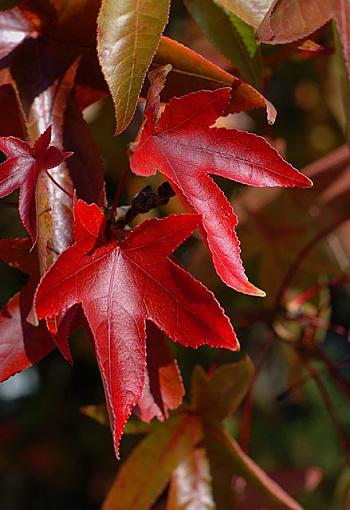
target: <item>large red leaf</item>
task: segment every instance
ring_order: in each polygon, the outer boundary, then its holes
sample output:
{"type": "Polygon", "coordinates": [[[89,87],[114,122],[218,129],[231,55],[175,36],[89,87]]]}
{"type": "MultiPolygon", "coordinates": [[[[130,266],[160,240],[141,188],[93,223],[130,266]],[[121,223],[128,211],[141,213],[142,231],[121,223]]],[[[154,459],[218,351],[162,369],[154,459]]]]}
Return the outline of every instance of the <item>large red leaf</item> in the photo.
{"type": "Polygon", "coordinates": [[[0,149],[7,155],[8,159],[0,165],[0,199],[8,195],[20,187],[19,206],[19,213],[22,222],[34,241],[36,238],[36,185],[39,174],[57,166],[71,154],[65,153],[56,147],[50,145],[51,137],[51,127],[49,127],[32,146],[27,142],[14,137],[0,137],[0,149]]]}
{"type": "Polygon", "coordinates": [[[154,99],[146,112],[148,118],[140,140],[131,159],[131,167],[136,175],[153,175],[158,169],[169,179],[185,205],[199,213],[202,217],[203,235],[211,252],[216,271],[226,284],[243,293],[255,295],[264,295],[264,293],[251,284],[245,274],[240,255],[239,241],[234,231],[238,221],[230,204],[221,191],[208,174],[213,174],[228,178],[240,183],[260,187],[310,187],[311,181],[288,164],[262,137],[233,129],[211,127],[219,117],[225,113],[230,101],[230,88],[224,88],[213,91],[202,91],[173,99],[166,107],[158,123],[154,99]]]}
{"type": "Polygon", "coordinates": [[[105,388],[116,452],[124,425],[132,410],[139,400],[144,386],[146,357],[145,320],[151,320],[173,340],[187,346],[196,347],[205,344],[237,350],[238,342],[230,323],[211,292],[168,257],[192,232],[199,223],[198,215],[180,215],[148,220],[131,232],[125,240],[118,240],[111,230],[105,237],[106,222],[102,212],[95,204],[90,206],[80,200],[75,204],[76,243],[61,255],[43,278],[38,289],[36,299],[36,309],[39,318],[51,318],[67,310],[76,303],[81,303],[95,340],[96,352],[105,388]]]}

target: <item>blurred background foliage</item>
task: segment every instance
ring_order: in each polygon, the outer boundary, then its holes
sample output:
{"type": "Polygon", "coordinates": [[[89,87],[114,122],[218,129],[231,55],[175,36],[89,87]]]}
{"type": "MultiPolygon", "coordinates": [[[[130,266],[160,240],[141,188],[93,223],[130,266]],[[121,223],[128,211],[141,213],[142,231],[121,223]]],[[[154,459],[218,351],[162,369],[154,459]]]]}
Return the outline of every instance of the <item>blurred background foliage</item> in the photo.
{"type": "MultiPolygon", "coordinates": [[[[311,364],[321,381],[319,385],[308,367],[315,343],[331,363],[339,369],[342,379],[350,384],[349,308],[350,298],[348,279],[350,248],[349,223],[344,222],[308,252],[290,282],[287,299],[276,301],[286,274],[302,249],[320,231],[339,217],[350,212],[348,168],[345,162],[340,170],[331,174],[315,169],[313,190],[250,190],[228,181],[219,181],[241,219],[238,233],[242,243],[242,254],[250,279],[267,292],[266,300],[238,294],[222,285],[215,274],[206,250],[199,238],[190,241],[177,252],[183,264],[214,291],[230,317],[239,336],[243,353],[248,353],[259,368],[254,388],[249,445],[249,454],[267,471],[300,470],[315,466],[322,469],[323,479],[318,488],[301,497],[302,506],[311,510],[347,508],[347,494],[350,484],[346,436],[350,438],[349,394],[344,394],[319,357],[311,364]],[[304,301],[298,298],[303,291],[316,288],[304,301]],[[322,392],[326,392],[333,408],[330,412],[322,392]]],[[[0,386],[0,493],[2,510],[20,510],[32,507],[33,501],[37,510],[75,509],[94,510],[99,508],[120,464],[115,460],[110,430],[80,413],[81,406],[103,402],[103,391],[91,345],[83,332],[79,330],[71,342],[74,364],[71,368],[56,350],[36,366],[12,378],[0,386]]],[[[264,63],[263,92],[278,110],[277,122],[269,127],[262,111],[232,116],[225,120],[225,124],[265,135],[299,170],[335,150],[344,143],[343,126],[344,122],[339,83],[339,75],[331,29],[327,26],[313,37],[324,49],[316,53],[301,51],[292,46],[261,47],[264,63]]],[[[102,154],[106,172],[108,197],[112,197],[127,165],[127,145],[135,137],[140,116],[123,135],[113,139],[114,117],[112,101],[107,97],[86,110],[85,115],[102,154]]],[[[230,72],[237,72],[230,61],[213,46],[190,17],[182,2],[174,1],[168,35],[189,46],[230,72]]],[[[239,355],[202,348],[195,352],[173,345],[188,393],[191,374],[196,363],[208,367],[237,359],[239,355]]],[[[1,305],[23,285],[24,276],[0,263],[0,295],[1,305]]],[[[24,236],[15,208],[1,207],[0,228],[2,237],[24,236]]],[[[147,184],[160,184],[160,175],[148,180],[128,174],[120,204],[129,204],[131,198],[147,184]]],[[[140,439],[137,435],[124,435],[120,453],[122,460],[140,439]]],[[[164,209],[152,213],[164,214],[183,211],[175,197],[164,209]]],[[[227,422],[236,438],[240,433],[242,412],[227,422]]]]}

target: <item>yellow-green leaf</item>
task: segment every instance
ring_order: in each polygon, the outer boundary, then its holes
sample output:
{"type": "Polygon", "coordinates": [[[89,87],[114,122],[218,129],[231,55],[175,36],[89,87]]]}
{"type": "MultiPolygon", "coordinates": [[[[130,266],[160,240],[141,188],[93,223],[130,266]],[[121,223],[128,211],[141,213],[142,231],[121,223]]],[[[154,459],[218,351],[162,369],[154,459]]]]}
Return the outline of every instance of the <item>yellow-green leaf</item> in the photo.
{"type": "Polygon", "coordinates": [[[194,416],[179,415],[162,424],[158,424],[154,431],[141,442],[137,446],[121,467],[103,505],[101,510],[148,510],[165,488],[173,472],[180,463],[184,461],[193,447],[201,438],[201,431],[200,420],[194,416]]]}
{"type": "Polygon", "coordinates": [[[269,9],[273,2],[273,0],[215,0],[216,3],[222,7],[228,12],[233,14],[239,17],[244,21],[256,29],[262,21],[265,15],[269,9]]]}
{"type": "Polygon", "coordinates": [[[116,118],[116,133],[122,132],[129,124],[134,114],[139,96],[146,73],[158,46],[160,38],[168,19],[170,0],[103,0],[98,19],[98,40],[97,47],[99,59],[103,73],[114,101],[116,118]]]}
{"type": "Polygon", "coordinates": [[[243,361],[222,365],[211,375],[206,374],[202,368],[197,366],[194,371],[192,382],[192,405],[197,412],[200,412],[203,418],[220,422],[227,416],[234,413],[241,403],[249,388],[253,376],[254,370],[253,364],[247,356],[243,361]]]}

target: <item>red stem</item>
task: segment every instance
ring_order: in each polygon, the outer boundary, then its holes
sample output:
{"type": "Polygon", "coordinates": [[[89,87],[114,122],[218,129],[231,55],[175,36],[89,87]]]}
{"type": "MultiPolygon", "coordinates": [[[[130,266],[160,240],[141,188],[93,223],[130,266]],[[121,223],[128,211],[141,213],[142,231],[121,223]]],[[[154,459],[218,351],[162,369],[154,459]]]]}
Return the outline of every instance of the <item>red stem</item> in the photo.
{"type": "Polygon", "coordinates": [[[46,174],[53,183],[64,193],[73,200],[73,196],[58,183],[51,175],[48,170],[46,170],[46,174]]]}
{"type": "Polygon", "coordinates": [[[118,184],[118,186],[114,196],[111,209],[113,214],[114,213],[115,213],[118,206],[121,194],[130,169],[128,165],[124,170],[120,180],[118,184]]]}

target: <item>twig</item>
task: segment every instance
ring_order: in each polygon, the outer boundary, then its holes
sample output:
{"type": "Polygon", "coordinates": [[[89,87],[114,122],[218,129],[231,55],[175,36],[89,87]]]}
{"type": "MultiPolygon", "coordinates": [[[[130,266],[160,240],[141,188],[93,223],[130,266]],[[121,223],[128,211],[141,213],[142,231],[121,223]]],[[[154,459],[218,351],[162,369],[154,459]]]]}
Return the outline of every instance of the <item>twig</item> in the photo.
{"type": "Polygon", "coordinates": [[[276,297],[275,303],[276,307],[281,306],[285,296],[285,294],[299,267],[305,258],[314,247],[328,235],[339,226],[346,221],[350,219],[349,213],[346,215],[341,217],[326,227],[322,230],[308,243],[304,247],[297,256],[295,260],[290,267],[281,285],[276,297]]]}
{"type": "Polygon", "coordinates": [[[114,213],[115,213],[117,209],[123,187],[128,176],[130,169],[128,164],[127,166],[124,170],[118,184],[117,189],[114,195],[111,208],[113,214],[114,213]]]}
{"type": "Polygon", "coordinates": [[[149,185],[142,189],[133,199],[130,206],[115,209],[117,213],[115,227],[120,229],[131,222],[138,214],[144,214],[157,207],[160,205],[166,205],[169,201],[171,197],[175,196],[175,193],[168,182],[163,182],[154,193],[153,188],[149,185]]]}

